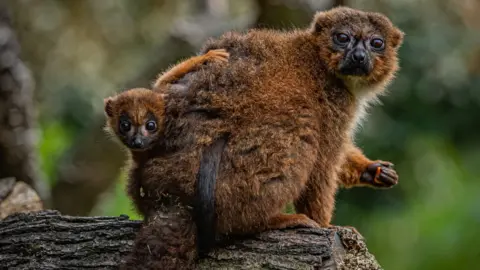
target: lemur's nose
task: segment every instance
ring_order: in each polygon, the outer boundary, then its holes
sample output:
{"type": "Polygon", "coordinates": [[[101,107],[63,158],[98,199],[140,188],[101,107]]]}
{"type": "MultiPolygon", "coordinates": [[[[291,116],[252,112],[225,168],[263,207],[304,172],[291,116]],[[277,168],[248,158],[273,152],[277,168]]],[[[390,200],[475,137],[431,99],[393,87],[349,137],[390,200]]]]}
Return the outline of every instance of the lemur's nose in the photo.
{"type": "Polygon", "coordinates": [[[364,62],[366,58],[366,54],[364,50],[362,49],[358,49],[354,51],[352,55],[352,59],[356,62],[362,63],[364,62]]]}
{"type": "Polygon", "coordinates": [[[132,143],[132,146],[135,148],[142,148],[143,146],[143,141],[138,137],[134,139],[132,143]]]}

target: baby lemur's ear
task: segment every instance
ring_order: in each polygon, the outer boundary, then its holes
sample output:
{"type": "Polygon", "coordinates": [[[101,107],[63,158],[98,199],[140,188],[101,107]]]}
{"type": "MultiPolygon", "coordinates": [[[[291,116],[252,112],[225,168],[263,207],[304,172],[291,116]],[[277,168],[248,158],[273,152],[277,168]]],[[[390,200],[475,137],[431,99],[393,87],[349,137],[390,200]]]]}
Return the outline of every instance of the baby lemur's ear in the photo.
{"type": "Polygon", "coordinates": [[[403,42],[404,36],[406,34],[399,29],[395,27],[393,30],[391,39],[391,43],[394,48],[398,48],[403,42]]]}
{"type": "Polygon", "coordinates": [[[104,110],[108,117],[112,117],[113,115],[113,100],[115,100],[111,97],[109,97],[104,99],[104,110]]]}

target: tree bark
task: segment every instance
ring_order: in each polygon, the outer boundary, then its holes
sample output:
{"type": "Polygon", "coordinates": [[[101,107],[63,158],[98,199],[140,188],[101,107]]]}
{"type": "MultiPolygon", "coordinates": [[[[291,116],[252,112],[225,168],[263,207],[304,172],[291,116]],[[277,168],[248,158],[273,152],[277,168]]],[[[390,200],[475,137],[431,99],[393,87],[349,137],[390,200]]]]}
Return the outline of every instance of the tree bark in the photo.
{"type": "MultiPolygon", "coordinates": [[[[57,211],[48,210],[38,212],[13,214],[0,222],[0,265],[2,269],[116,269],[131,250],[134,238],[141,225],[141,221],[129,220],[128,216],[112,217],[81,217],[63,216],[57,211]]],[[[346,228],[339,228],[338,230],[326,229],[293,229],[266,232],[243,239],[238,239],[211,252],[207,257],[199,262],[198,269],[355,269],[381,269],[373,256],[369,254],[363,239],[346,228]]]]}
{"type": "Polygon", "coordinates": [[[42,198],[48,199],[48,193],[41,178],[41,173],[38,164],[35,146],[35,142],[33,92],[33,79],[28,69],[23,63],[19,56],[20,52],[20,46],[15,35],[11,22],[10,15],[4,2],[0,0],[0,178],[13,177],[28,184],[38,191],[42,198]]]}

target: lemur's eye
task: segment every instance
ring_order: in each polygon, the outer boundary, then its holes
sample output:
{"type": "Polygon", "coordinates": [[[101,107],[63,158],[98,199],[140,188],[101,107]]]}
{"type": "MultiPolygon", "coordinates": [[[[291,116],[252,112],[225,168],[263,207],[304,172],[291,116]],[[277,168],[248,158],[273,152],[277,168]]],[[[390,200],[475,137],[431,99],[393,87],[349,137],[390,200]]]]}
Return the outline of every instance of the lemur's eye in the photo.
{"type": "Polygon", "coordinates": [[[121,132],[126,133],[130,131],[131,127],[131,125],[129,121],[124,120],[120,122],[120,130],[121,132]]]}
{"type": "Polygon", "coordinates": [[[380,50],[384,48],[384,41],[382,39],[378,38],[373,38],[375,39],[372,39],[370,43],[371,47],[373,47],[375,49],[380,50]]]}
{"type": "Polygon", "coordinates": [[[153,121],[149,121],[145,124],[147,125],[145,126],[148,131],[155,131],[157,127],[156,123],[153,121]]]}
{"type": "Polygon", "coordinates": [[[350,38],[347,34],[341,33],[336,33],[334,37],[334,41],[339,45],[343,45],[343,46],[349,43],[350,42],[350,38]]]}

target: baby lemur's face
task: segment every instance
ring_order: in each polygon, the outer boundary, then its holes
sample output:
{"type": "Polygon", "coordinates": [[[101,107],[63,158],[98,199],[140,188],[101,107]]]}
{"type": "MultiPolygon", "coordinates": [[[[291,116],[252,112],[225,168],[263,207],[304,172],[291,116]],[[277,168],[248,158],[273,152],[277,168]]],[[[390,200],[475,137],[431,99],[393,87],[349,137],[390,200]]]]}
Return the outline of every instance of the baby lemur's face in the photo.
{"type": "Polygon", "coordinates": [[[403,33],[390,22],[384,15],[377,13],[365,12],[342,7],[325,12],[321,12],[316,15],[312,30],[317,39],[320,44],[320,56],[326,63],[328,70],[345,80],[349,80],[359,82],[364,85],[373,85],[377,83],[390,80],[398,68],[397,52],[403,38],[403,33]]]}
{"type": "Polygon", "coordinates": [[[162,95],[147,89],[131,89],[113,97],[105,99],[105,112],[107,116],[107,124],[110,130],[115,133],[122,143],[133,151],[142,151],[150,149],[158,140],[163,129],[164,113],[164,100],[162,95]]]}

